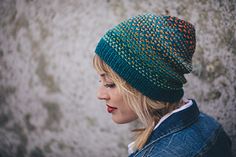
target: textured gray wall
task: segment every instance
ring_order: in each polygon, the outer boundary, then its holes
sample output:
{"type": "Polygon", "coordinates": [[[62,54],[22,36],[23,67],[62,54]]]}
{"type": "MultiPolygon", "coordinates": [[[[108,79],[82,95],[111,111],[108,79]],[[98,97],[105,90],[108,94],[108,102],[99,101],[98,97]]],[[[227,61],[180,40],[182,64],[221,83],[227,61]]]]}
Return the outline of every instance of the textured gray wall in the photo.
{"type": "Polygon", "coordinates": [[[35,157],[114,157],[127,156],[127,144],[132,140],[129,131],[135,124],[117,125],[112,122],[110,116],[106,113],[104,104],[96,100],[97,76],[91,65],[91,61],[96,44],[105,31],[126,18],[145,12],[153,12],[159,14],[171,14],[190,21],[195,25],[197,33],[197,47],[194,59],[194,72],[188,76],[188,82],[185,87],[187,97],[194,98],[198,101],[201,110],[213,116],[220,121],[227,132],[232,137],[234,153],[236,152],[236,54],[236,0],[230,0],[149,0],[52,0],[0,0],[0,156],[35,157]]]}

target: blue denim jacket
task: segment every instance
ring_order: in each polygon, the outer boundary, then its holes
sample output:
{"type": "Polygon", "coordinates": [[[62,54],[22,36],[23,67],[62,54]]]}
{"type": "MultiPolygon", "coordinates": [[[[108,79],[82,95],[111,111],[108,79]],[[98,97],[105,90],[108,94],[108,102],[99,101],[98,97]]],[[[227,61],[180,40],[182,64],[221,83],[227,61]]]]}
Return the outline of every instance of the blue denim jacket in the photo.
{"type": "Polygon", "coordinates": [[[129,157],[232,157],[231,146],[231,142],[229,138],[219,123],[209,116],[203,113],[199,112],[196,102],[193,100],[193,105],[179,112],[173,114],[169,117],[154,130],[150,136],[144,147],[140,150],[138,150],[130,155],[129,157]]]}

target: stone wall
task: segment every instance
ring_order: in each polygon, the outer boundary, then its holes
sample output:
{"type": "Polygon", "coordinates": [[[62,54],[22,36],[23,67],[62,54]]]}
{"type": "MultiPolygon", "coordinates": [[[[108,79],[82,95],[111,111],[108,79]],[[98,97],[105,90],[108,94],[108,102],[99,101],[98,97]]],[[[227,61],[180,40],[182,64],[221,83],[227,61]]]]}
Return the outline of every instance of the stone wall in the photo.
{"type": "Polygon", "coordinates": [[[88,157],[116,157],[127,156],[127,145],[132,139],[130,131],[134,124],[118,125],[114,124],[105,110],[104,104],[96,99],[97,76],[91,65],[91,60],[94,54],[94,49],[100,37],[110,28],[127,18],[145,12],[153,12],[158,14],[173,15],[190,21],[195,25],[197,34],[197,47],[193,61],[194,65],[194,72],[187,77],[189,82],[185,85],[186,97],[197,99],[201,110],[211,115],[221,122],[223,126],[232,139],[234,153],[236,153],[236,45],[236,0],[158,0],[61,0],[0,0],[0,156],[9,157],[88,157]]]}

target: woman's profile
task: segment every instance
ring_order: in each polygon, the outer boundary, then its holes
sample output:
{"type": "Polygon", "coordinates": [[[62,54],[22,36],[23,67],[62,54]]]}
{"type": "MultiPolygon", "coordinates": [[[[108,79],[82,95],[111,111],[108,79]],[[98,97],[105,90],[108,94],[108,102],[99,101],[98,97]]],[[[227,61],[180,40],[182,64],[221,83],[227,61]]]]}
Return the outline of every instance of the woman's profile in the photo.
{"type": "Polygon", "coordinates": [[[196,42],[195,35],[195,28],[191,23],[172,16],[159,16],[149,13],[132,17],[122,22],[113,28],[107,31],[98,43],[95,51],[96,53],[93,59],[93,64],[98,73],[100,84],[97,94],[98,99],[104,100],[108,111],[111,115],[114,122],[119,124],[128,123],[138,119],[143,123],[143,128],[136,128],[137,137],[133,142],[129,144],[129,157],[142,157],[147,156],[154,157],[195,157],[199,156],[208,157],[232,157],[231,141],[219,123],[211,117],[199,111],[196,100],[192,99],[184,98],[184,93],[183,86],[187,81],[184,76],[192,71],[192,59],[195,49],[196,42]]]}

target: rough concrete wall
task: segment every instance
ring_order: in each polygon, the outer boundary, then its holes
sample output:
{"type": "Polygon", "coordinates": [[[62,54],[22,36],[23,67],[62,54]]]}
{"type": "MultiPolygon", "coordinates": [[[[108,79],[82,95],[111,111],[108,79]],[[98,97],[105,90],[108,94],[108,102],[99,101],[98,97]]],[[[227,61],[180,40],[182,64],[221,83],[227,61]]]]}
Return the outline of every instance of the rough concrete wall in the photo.
{"type": "Polygon", "coordinates": [[[171,14],[190,21],[196,26],[198,44],[194,58],[194,72],[188,76],[188,82],[185,87],[187,97],[194,98],[198,101],[201,110],[213,116],[220,121],[227,132],[232,137],[234,153],[236,152],[236,50],[236,8],[236,0],[172,0],[168,1],[162,0],[157,1],[153,0],[69,0],[65,1],[61,0],[48,1],[44,0],[0,0],[0,156],[35,157],[71,157],[75,156],[84,157],[114,157],[127,156],[127,145],[131,140],[130,129],[133,125],[115,125],[111,120],[109,115],[105,113],[105,107],[103,103],[96,100],[96,93],[97,77],[91,65],[91,60],[96,44],[105,31],[126,18],[144,12],[153,12],[159,14],[171,14]]]}

